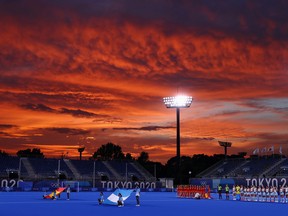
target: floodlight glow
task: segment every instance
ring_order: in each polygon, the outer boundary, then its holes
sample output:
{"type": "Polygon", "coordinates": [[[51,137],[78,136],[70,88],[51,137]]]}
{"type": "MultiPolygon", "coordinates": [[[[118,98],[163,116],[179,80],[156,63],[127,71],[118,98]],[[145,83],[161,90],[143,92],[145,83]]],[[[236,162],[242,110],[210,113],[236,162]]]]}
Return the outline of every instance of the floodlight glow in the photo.
{"type": "Polygon", "coordinates": [[[186,108],[190,107],[190,106],[192,102],[193,98],[190,96],[178,95],[180,96],[172,97],[164,97],[163,99],[164,103],[167,108],[186,108]]]}
{"type": "Polygon", "coordinates": [[[176,140],[177,140],[176,144],[177,164],[177,168],[176,179],[178,179],[181,185],[181,174],[180,169],[181,165],[180,142],[180,108],[189,108],[192,102],[193,98],[190,96],[179,95],[175,97],[164,97],[163,99],[164,105],[165,103],[166,108],[176,108],[176,118],[177,122],[176,133],[176,140]]]}

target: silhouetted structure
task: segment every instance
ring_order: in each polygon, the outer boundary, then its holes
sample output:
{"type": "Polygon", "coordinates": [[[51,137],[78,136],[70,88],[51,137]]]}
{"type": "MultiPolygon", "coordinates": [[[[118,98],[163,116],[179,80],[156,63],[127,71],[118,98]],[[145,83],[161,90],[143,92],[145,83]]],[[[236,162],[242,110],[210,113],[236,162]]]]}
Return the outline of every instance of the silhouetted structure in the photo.
{"type": "Polygon", "coordinates": [[[85,149],[85,147],[80,147],[82,148],[78,148],[78,152],[80,153],[80,160],[82,160],[82,153],[85,149]]]}
{"type": "Polygon", "coordinates": [[[233,143],[229,142],[218,141],[219,145],[223,147],[224,147],[224,153],[226,159],[227,157],[227,147],[231,147],[233,145],[231,144],[233,143]]]}

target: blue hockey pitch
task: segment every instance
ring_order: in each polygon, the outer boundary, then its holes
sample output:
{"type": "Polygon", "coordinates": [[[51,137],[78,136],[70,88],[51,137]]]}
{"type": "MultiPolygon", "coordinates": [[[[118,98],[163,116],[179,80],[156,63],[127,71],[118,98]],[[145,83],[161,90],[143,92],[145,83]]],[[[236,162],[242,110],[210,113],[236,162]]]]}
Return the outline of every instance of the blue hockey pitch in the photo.
{"type": "MultiPolygon", "coordinates": [[[[286,215],[288,211],[288,204],[273,203],[250,202],[218,200],[217,199],[207,200],[181,199],[176,197],[176,193],[172,192],[141,192],[141,206],[137,208],[134,192],[125,202],[125,206],[119,209],[117,206],[103,205],[98,205],[97,200],[100,192],[87,192],[71,193],[70,201],[66,200],[66,193],[61,194],[61,198],[57,200],[44,200],[42,192],[0,192],[0,216],[75,216],[94,216],[98,215],[105,216],[115,215],[124,216],[155,216],[153,215],[162,216],[201,216],[206,215],[237,216],[258,215],[262,216],[281,215],[286,215]]],[[[109,196],[112,192],[104,192],[105,197],[109,196]]]]}

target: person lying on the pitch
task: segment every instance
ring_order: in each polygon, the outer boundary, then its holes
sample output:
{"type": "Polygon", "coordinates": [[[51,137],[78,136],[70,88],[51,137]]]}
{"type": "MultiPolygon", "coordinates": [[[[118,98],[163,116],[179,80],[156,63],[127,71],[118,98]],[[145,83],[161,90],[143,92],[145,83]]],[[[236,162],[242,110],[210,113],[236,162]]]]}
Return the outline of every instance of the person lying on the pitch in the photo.
{"type": "Polygon", "coordinates": [[[200,193],[196,193],[194,196],[194,199],[200,199],[201,198],[201,194],[200,193]]]}

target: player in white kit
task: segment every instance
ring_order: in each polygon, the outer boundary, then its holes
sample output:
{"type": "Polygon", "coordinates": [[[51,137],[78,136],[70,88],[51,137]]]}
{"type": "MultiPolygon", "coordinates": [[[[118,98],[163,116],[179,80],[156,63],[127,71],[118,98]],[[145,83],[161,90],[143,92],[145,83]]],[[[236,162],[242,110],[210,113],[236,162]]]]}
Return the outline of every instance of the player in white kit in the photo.
{"type": "Polygon", "coordinates": [[[280,184],[279,194],[280,192],[280,202],[283,203],[284,203],[285,199],[284,201],[285,196],[284,198],[284,193],[285,187],[284,189],[283,185],[281,186],[280,184]]]}
{"type": "Polygon", "coordinates": [[[266,196],[266,202],[270,202],[270,191],[268,185],[265,190],[266,196]]]}
{"type": "Polygon", "coordinates": [[[285,202],[288,203],[288,185],[287,185],[284,192],[285,194],[285,202]]]}
{"type": "Polygon", "coordinates": [[[266,191],[264,185],[262,188],[262,201],[265,202],[266,202],[266,191]]]}

